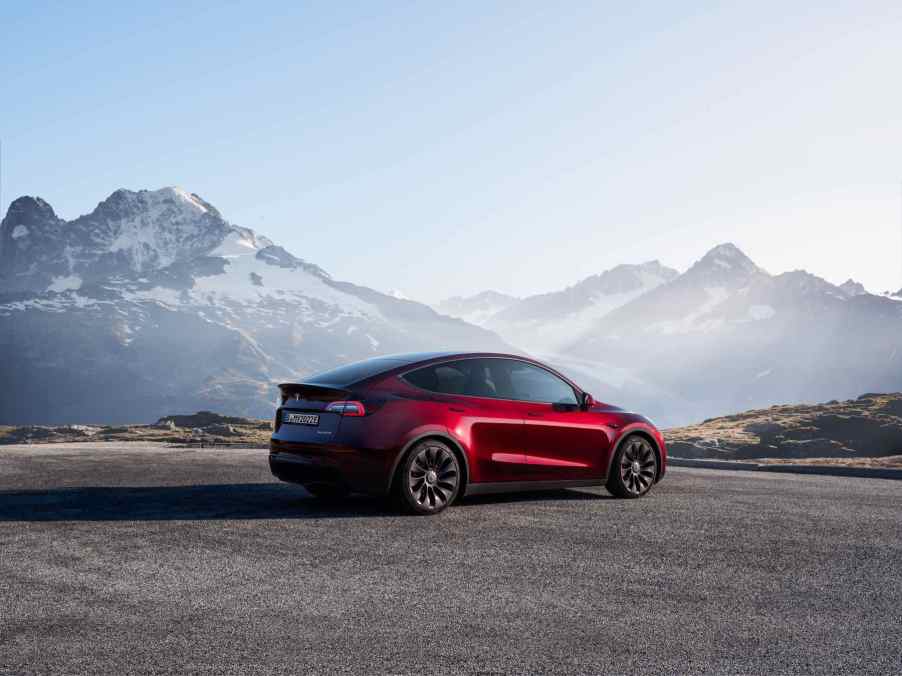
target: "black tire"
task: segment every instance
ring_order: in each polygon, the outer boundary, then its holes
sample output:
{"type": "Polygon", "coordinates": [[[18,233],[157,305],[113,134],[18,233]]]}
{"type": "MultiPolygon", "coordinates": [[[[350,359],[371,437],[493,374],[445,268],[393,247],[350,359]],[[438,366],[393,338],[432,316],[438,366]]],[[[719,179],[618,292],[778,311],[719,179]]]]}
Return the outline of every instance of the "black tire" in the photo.
{"type": "Polygon", "coordinates": [[[651,442],[641,435],[630,435],[621,442],[611,463],[610,472],[606,485],[607,490],[616,497],[630,499],[641,497],[647,493],[654,484],[657,476],[658,466],[657,456],[651,442]]]}
{"type": "Polygon", "coordinates": [[[459,460],[451,448],[439,440],[427,439],[415,445],[406,455],[399,468],[395,483],[396,496],[403,510],[416,514],[425,515],[437,514],[447,508],[458,496],[463,478],[459,460]]]}
{"type": "Polygon", "coordinates": [[[343,498],[349,494],[348,488],[339,484],[319,483],[313,484],[305,484],[304,487],[310,494],[319,499],[326,500],[331,500],[343,498]]]}

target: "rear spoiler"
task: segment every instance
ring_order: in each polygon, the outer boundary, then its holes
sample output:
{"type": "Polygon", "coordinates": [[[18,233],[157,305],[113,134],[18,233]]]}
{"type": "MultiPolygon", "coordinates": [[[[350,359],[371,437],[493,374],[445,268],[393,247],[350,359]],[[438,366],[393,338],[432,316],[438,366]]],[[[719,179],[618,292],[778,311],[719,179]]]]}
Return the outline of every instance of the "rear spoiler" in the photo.
{"type": "Polygon", "coordinates": [[[350,395],[350,391],[345,389],[334,387],[314,384],[300,383],[282,383],[278,385],[281,395],[281,405],[290,399],[311,399],[328,401],[345,399],[350,395]]]}

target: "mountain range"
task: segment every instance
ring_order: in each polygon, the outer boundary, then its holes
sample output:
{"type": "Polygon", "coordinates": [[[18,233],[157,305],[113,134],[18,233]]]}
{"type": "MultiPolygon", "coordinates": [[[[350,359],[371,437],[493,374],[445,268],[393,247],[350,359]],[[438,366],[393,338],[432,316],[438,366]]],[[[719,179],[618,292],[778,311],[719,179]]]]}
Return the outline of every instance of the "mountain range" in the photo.
{"type": "MultiPolygon", "coordinates": [[[[889,392],[902,390],[902,294],[873,295],[851,279],[839,287],[802,270],[773,275],[760,268],[732,243],[717,245],[683,274],[655,262],[620,266],[560,291],[515,301],[479,322],[532,354],[541,356],[592,389],[599,398],[647,412],[664,426],[680,425],[710,417],[778,403],[819,401],[857,396],[863,392],[889,392]]],[[[466,307],[467,298],[457,299],[458,307],[466,307]]]]}
{"type": "Polygon", "coordinates": [[[517,299],[491,290],[467,298],[457,297],[441,302],[436,306],[439,311],[491,329],[507,340],[533,353],[542,354],[554,353],[585,336],[597,321],[615,309],[676,278],[680,274],[675,270],[664,266],[657,261],[635,265],[622,265],[590,277],[562,290],[517,299]]]}
{"type": "Polygon", "coordinates": [[[117,190],[90,213],[69,222],[59,218],[47,201],[32,196],[14,200],[0,226],[0,348],[4,356],[0,373],[5,386],[0,394],[0,423],[142,422],[175,412],[210,408],[233,414],[270,417],[276,395],[274,383],[296,379],[339,364],[384,353],[436,349],[513,350],[489,330],[439,314],[428,306],[332,278],[327,272],[248,229],[228,223],[213,206],[196,195],[175,187],[152,191],[117,190]]]}
{"type": "Polygon", "coordinates": [[[665,427],[770,404],[849,398],[868,391],[902,391],[902,294],[873,295],[851,279],[839,287],[801,270],[772,276],[731,243],[716,246],[682,274],[656,261],[616,266],[558,291],[520,298],[492,291],[445,300],[434,309],[400,296],[333,279],[326,271],[251,230],[228,222],[208,201],[177,187],[158,190],[117,190],[90,213],[70,221],[59,218],[47,202],[34,196],[14,200],[0,226],[0,375],[7,386],[0,395],[0,424],[145,422],[178,412],[210,408],[229,415],[271,416],[277,382],[296,379],[345,362],[386,353],[438,349],[522,352],[544,358],[588,388],[597,398],[644,411],[665,427]]]}

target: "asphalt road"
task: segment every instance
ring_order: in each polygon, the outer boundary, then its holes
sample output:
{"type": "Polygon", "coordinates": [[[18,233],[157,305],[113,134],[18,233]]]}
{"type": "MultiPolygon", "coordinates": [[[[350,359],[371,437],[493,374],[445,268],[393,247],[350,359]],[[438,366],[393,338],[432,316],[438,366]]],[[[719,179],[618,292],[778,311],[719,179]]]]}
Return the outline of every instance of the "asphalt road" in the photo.
{"type": "Polygon", "coordinates": [[[0,448],[0,672],[419,673],[855,673],[902,672],[902,481],[674,468],[647,498],[633,502],[610,499],[602,489],[471,499],[437,517],[403,517],[386,511],[380,502],[360,497],[340,506],[319,504],[300,488],[273,482],[262,450],[168,450],[149,445],[78,445],[0,448]]]}

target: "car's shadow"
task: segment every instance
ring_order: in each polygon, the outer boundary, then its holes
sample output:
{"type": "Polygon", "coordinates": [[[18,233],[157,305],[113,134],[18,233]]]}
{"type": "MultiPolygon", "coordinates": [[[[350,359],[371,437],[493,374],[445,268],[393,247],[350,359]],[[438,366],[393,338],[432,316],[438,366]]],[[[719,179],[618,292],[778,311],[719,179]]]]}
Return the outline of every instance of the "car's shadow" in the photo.
{"type": "MultiPolygon", "coordinates": [[[[397,516],[398,512],[387,500],[357,495],[339,500],[321,500],[310,497],[301,487],[274,483],[242,483],[181,486],[127,487],[89,487],[55,488],[40,490],[0,491],[0,522],[111,521],[214,520],[239,519],[310,519],[397,516]]],[[[463,498],[458,504],[464,507],[495,503],[547,500],[597,500],[609,497],[593,493],[561,490],[463,498]]]]}

